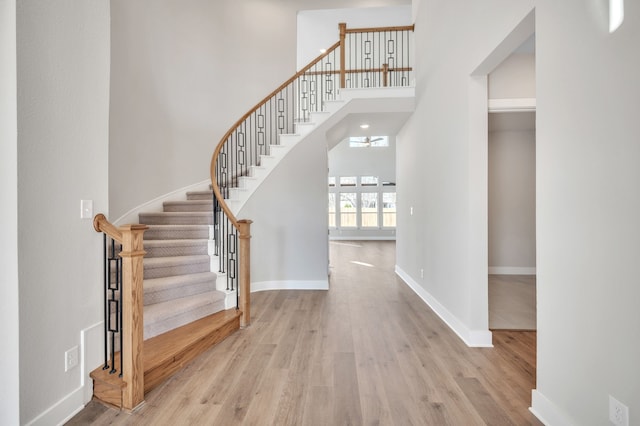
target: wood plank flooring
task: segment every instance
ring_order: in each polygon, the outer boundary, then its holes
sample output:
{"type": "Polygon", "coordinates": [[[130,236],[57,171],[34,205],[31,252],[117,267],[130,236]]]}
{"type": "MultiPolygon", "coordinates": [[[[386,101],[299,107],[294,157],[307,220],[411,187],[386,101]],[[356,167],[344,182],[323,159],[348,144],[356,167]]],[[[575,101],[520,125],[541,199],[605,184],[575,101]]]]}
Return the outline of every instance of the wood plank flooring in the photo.
{"type": "Polygon", "coordinates": [[[536,330],[536,275],[489,275],[488,279],[489,293],[489,328],[492,330],[536,330]]]}
{"type": "Polygon", "coordinates": [[[147,395],[145,405],[131,415],[92,402],[67,424],[124,425],[476,425],[541,425],[529,411],[531,390],[535,387],[535,332],[494,331],[494,348],[468,348],[394,273],[394,242],[331,243],[331,289],[327,291],[271,291],[252,294],[252,327],[239,331],[197,358],[183,370],[147,395]]]}

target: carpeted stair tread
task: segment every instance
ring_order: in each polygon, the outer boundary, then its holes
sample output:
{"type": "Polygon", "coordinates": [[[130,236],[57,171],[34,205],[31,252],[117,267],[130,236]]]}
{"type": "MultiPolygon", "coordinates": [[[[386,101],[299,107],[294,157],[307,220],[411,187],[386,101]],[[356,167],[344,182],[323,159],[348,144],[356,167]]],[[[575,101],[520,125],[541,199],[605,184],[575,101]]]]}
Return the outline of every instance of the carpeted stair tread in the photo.
{"type": "Polygon", "coordinates": [[[157,278],[169,276],[206,272],[210,271],[211,258],[207,255],[195,255],[191,256],[174,256],[166,257],[146,258],[143,260],[144,268],[144,275],[145,279],[157,278]]]}
{"type": "Polygon", "coordinates": [[[139,213],[139,222],[146,225],[208,225],[213,223],[213,216],[211,212],[205,212],[157,212],[139,213]]]}
{"type": "Polygon", "coordinates": [[[160,257],[177,256],[204,255],[208,254],[208,239],[161,239],[155,240],[145,241],[144,248],[147,253],[146,258],[160,257]]]}
{"type": "Polygon", "coordinates": [[[149,225],[149,229],[144,233],[145,247],[150,240],[176,239],[209,239],[209,225],[149,225]]]}
{"type": "Polygon", "coordinates": [[[203,191],[191,191],[186,193],[187,200],[207,200],[212,203],[213,197],[213,190],[205,190],[203,191]]]}
{"type": "Polygon", "coordinates": [[[212,291],[163,302],[145,306],[144,317],[144,340],[181,326],[219,311],[224,310],[225,306],[225,293],[217,291],[212,291]]]}
{"type": "Polygon", "coordinates": [[[196,200],[174,201],[168,201],[163,203],[164,212],[213,212],[213,203],[212,199],[208,200],[196,200]]]}
{"type": "Polygon", "coordinates": [[[189,296],[215,290],[218,274],[213,272],[202,272],[200,273],[190,274],[148,279],[144,279],[144,305],[146,306],[182,297],[189,296]]]}

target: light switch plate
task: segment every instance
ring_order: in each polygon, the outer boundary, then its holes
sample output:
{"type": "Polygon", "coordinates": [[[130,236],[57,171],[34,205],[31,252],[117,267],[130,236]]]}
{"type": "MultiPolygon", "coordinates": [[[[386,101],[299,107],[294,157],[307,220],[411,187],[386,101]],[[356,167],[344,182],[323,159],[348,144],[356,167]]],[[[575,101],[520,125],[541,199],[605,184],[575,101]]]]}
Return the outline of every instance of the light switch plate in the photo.
{"type": "Polygon", "coordinates": [[[81,219],[91,219],[93,216],[93,200],[81,200],[81,219]]]}

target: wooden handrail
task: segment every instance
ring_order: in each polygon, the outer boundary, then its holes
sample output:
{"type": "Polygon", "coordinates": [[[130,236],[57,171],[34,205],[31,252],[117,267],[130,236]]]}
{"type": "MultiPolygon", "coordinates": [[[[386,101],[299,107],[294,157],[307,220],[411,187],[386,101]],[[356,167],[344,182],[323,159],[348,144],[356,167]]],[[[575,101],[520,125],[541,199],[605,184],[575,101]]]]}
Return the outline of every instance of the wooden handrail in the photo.
{"type": "Polygon", "coordinates": [[[410,25],[408,26],[393,26],[385,27],[363,28],[357,28],[345,29],[346,33],[355,33],[374,32],[378,32],[401,31],[414,31],[415,25],[410,25]]]}
{"type": "MultiPolygon", "coordinates": [[[[413,71],[413,67],[402,67],[390,68],[387,64],[383,64],[382,68],[360,69],[346,69],[343,71],[347,74],[353,74],[369,72],[404,72],[413,71]]],[[[339,74],[342,70],[329,70],[327,71],[312,71],[304,74],[309,76],[316,75],[339,74]]]]}
{"type": "Polygon", "coordinates": [[[273,91],[242,116],[225,134],[216,147],[212,156],[210,167],[210,172],[213,191],[220,207],[230,222],[238,231],[240,255],[239,260],[239,308],[242,313],[240,323],[242,327],[246,327],[250,325],[250,231],[251,220],[238,220],[228,206],[223,196],[217,180],[216,171],[217,161],[221,151],[227,141],[235,130],[245,122],[247,118],[297,79],[302,76],[310,69],[334,51],[339,47],[339,42],[337,42],[273,91]]]}
{"type": "Polygon", "coordinates": [[[219,202],[220,206],[236,229],[239,229],[238,220],[225,202],[219,187],[215,171],[218,157],[225,143],[233,132],[252,114],[268,102],[271,98],[277,94],[315,65],[339,47],[340,42],[337,42],[314,60],[295,74],[295,75],[286,81],[259,102],[239,119],[224,135],[216,147],[212,156],[210,171],[213,191],[219,202]]]}
{"type": "MultiPolygon", "coordinates": [[[[356,70],[347,71],[344,67],[345,61],[345,37],[347,33],[379,32],[396,31],[414,31],[415,25],[403,26],[395,26],[371,28],[347,28],[345,23],[339,23],[340,40],[333,45],[273,91],[259,102],[238,120],[234,124],[223,136],[213,152],[212,159],[210,165],[210,172],[213,190],[222,210],[237,230],[239,227],[238,220],[232,212],[225,201],[218,184],[215,170],[218,157],[225,143],[231,135],[247,118],[270,100],[274,96],[304,74],[315,65],[335,50],[340,47],[340,71],[327,71],[327,73],[340,73],[340,87],[345,88],[346,72],[359,72],[356,70]]],[[[412,69],[400,68],[389,69],[389,71],[412,71],[412,69]]]]}
{"type": "Polygon", "coordinates": [[[122,244],[123,237],[122,233],[119,229],[109,222],[104,214],[100,213],[94,217],[93,222],[94,229],[98,232],[102,232],[106,234],[113,239],[122,244]]]}
{"type": "MultiPolygon", "coordinates": [[[[241,326],[249,325],[250,297],[250,220],[238,220],[226,202],[221,186],[231,182],[219,182],[218,179],[230,181],[227,176],[229,157],[227,157],[227,163],[221,164],[218,171],[218,162],[221,156],[241,155],[242,161],[235,164],[243,174],[252,163],[246,162],[245,138],[247,132],[241,128],[248,122],[251,128],[251,116],[264,107],[266,111],[273,99],[285,102],[282,93],[296,87],[295,82],[300,79],[306,83],[306,77],[324,75],[333,76],[327,79],[327,95],[335,96],[334,75],[339,74],[339,88],[345,88],[347,74],[363,72],[381,72],[383,86],[388,86],[389,72],[412,72],[413,68],[404,66],[391,68],[388,63],[378,64],[376,69],[346,70],[346,41],[347,34],[372,32],[413,31],[415,26],[398,26],[375,28],[366,28],[346,29],[346,23],[339,23],[340,37],[337,42],[265,97],[233,124],[216,145],[210,163],[210,174],[213,192],[217,202],[214,209],[214,223],[216,223],[218,213],[222,213],[224,218],[235,230],[231,236],[239,239],[239,277],[232,277],[232,279],[238,278],[239,307],[242,311],[241,326]],[[229,153],[223,150],[228,142],[232,148],[234,141],[242,148],[238,153],[229,153]],[[320,71],[313,69],[331,54],[335,55],[327,61],[328,68],[320,71]],[[334,52],[339,48],[339,69],[332,68],[337,59],[334,52]]],[[[312,102],[314,106],[323,105],[324,97],[317,105],[314,97],[315,93],[308,97],[306,90],[300,100],[305,106],[300,109],[303,113],[301,118],[293,115],[293,121],[309,119],[306,114],[313,110],[307,106],[312,102]]],[[[283,114],[276,117],[284,122],[284,108],[283,114]]],[[[282,132],[285,126],[278,124],[278,129],[282,132]]],[[[224,253],[219,253],[222,266],[224,253]]],[[[287,121],[292,119],[287,114],[287,121]]],[[[265,145],[264,140],[258,145],[265,145]]],[[[235,262],[236,258],[228,257],[235,262]]],[[[255,152],[259,151],[256,144],[255,152]]],[[[261,119],[256,118],[256,123],[261,119]]],[[[280,134],[276,129],[275,134],[280,134]]],[[[262,130],[260,134],[264,137],[262,130]]]]}

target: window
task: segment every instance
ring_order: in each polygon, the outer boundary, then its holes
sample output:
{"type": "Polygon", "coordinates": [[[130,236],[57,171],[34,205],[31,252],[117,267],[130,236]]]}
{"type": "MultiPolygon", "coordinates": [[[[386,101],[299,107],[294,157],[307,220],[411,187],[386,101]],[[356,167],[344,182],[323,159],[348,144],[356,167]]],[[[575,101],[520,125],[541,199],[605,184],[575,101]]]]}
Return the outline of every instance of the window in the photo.
{"type": "Polygon", "coordinates": [[[357,177],[353,176],[348,176],[350,177],[340,177],[340,186],[356,186],[357,181],[357,177]]]}
{"type": "Polygon", "coordinates": [[[396,227],[396,192],[384,192],[383,195],[383,227],[396,227]]]}
{"type": "Polygon", "coordinates": [[[381,182],[378,176],[338,176],[328,178],[328,224],[331,229],[380,229],[396,227],[396,202],[395,183],[389,182],[381,182]]]}
{"type": "Polygon", "coordinates": [[[340,227],[348,227],[352,228],[357,227],[357,193],[340,193],[340,227]]]}
{"type": "Polygon", "coordinates": [[[374,176],[362,176],[360,179],[361,186],[377,186],[378,184],[378,177],[374,176]]]}
{"type": "Polygon", "coordinates": [[[378,210],[378,193],[376,192],[370,193],[361,193],[361,208],[360,212],[361,216],[361,224],[362,228],[378,227],[378,219],[379,215],[378,210]]]}
{"type": "Polygon", "coordinates": [[[332,228],[336,228],[336,194],[334,193],[329,193],[328,196],[328,219],[329,227],[332,228]]]}
{"type": "Polygon", "coordinates": [[[353,148],[380,147],[389,147],[389,140],[388,136],[361,136],[357,137],[349,137],[349,146],[353,148]]]}

